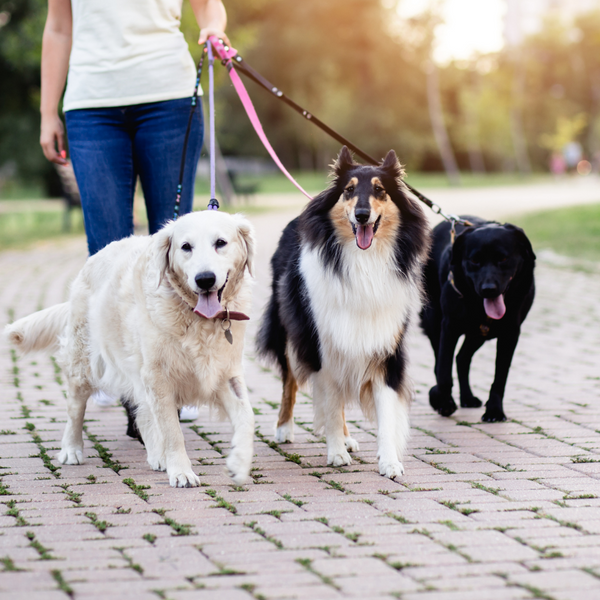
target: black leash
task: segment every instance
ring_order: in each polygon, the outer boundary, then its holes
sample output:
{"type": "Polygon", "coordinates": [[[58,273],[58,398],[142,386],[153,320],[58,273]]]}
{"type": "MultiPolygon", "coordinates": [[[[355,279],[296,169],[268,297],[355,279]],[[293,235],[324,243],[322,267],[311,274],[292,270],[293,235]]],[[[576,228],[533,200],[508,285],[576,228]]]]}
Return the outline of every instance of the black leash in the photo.
{"type": "MultiPolygon", "coordinates": [[[[365,161],[374,166],[379,164],[379,162],[291,99],[248,64],[237,52],[233,57],[221,61],[223,65],[229,68],[233,65],[239,71],[277,98],[281,100],[306,119],[314,124],[332,138],[346,146],[365,161]]],[[[192,121],[198,102],[198,94],[204,59],[204,52],[199,60],[195,89],[192,97],[190,114],[185,136],[175,203],[174,220],[179,216],[180,203],[188,142],[192,121]]],[[[210,77],[211,129],[211,196],[208,209],[219,209],[219,204],[215,197],[214,186],[214,149],[213,145],[214,133],[214,123],[212,95],[213,91],[212,68],[214,61],[210,42],[206,42],[205,49],[209,56],[210,77]]],[[[431,209],[434,213],[439,215],[452,224],[451,234],[454,239],[456,224],[471,226],[470,222],[450,213],[444,212],[441,206],[434,202],[404,180],[405,185],[417,198],[431,209]]]]}
{"type": "MultiPolygon", "coordinates": [[[[379,165],[378,161],[355,145],[343,136],[334,130],[311,113],[300,106],[265,78],[253,68],[237,53],[231,60],[231,64],[238,70],[277,98],[285,103],[289,106],[296,112],[315,125],[331,137],[343,145],[345,145],[357,155],[371,165],[379,165]]],[[[419,200],[425,204],[436,214],[453,223],[453,230],[455,224],[470,225],[470,223],[462,219],[456,215],[444,212],[441,206],[431,200],[405,181],[403,182],[408,188],[419,200]]],[[[229,62],[226,60],[222,60],[222,64],[226,66],[229,62]]]]}
{"type": "Polygon", "coordinates": [[[198,103],[198,93],[204,60],[204,52],[203,52],[199,61],[197,70],[197,74],[194,91],[191,100],[191,107],[185,134],[179,173],[179,178],[176,190],[176,196],[175,200],[173,220],[177,220],[180,210],[180,206],[185,168],[185,164],[189,137],[194,116],[198,103]]]}

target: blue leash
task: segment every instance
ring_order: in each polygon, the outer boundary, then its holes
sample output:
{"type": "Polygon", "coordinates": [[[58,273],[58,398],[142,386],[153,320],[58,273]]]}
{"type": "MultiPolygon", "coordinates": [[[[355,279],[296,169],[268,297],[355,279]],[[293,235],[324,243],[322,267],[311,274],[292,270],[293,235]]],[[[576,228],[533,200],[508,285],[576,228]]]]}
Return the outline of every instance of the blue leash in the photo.
{"type": "Polygon", "coordinates": [[[208,55],[209,75],[209,116],[210,138],[209,152],[210,162],[210,192],[211,196],[207,208],[210,210],[218,210],[219,206],[219,202],[216,198],[215,185],[216,175],[215,158],[216,154],[215,147],[215,122],[214,99],[214,60],[211,42],[207,41],[206,46],[208,55]]]}
{"type": "MultiPolygon", "coordinates": [[[[214,60],[211,45],[208,41],[205,46],[207,51],[209,62],[209,98],[210,142],[209,152],[210,154],[210,188],[211,198],[208,205],[208,209],[216,211],[219,207],[219,203],[216,198],[215,185],[215,128],[214,105],[214,60]]],[[[194,114],[198,105],[198,93],[204,61],[204,54],[203,52],[198,65],[195,86],[191,101],[191,106],[183,146],[178,185],[177,185],[174,209],[173,220],[177,220],[180,213],[180,206],[185,168],[185,163],[190,132],[194,114]]]]}

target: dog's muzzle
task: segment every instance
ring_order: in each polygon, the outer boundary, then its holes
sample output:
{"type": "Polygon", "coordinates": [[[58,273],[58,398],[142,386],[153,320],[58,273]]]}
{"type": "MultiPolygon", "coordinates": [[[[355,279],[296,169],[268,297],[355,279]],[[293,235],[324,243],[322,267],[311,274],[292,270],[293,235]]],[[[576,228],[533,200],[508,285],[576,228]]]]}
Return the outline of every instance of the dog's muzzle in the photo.
{"type": "Polygon", "coordinates": [[[357,223],[352,223],[353,232],[356,237],[356,242],[359,248],[363,250],[368,249],[371,245],[378,228],[382,217],[380,215],[374,223],[368,223],[368,218],[370,215],[370,211],[366,216],[357,209],[355,212],[355,216],[357,223]]]}
{"type": "Polygon", "coordinates": [[[209,319],[213,318],[224,310],[221,304],[221,297],[227,282],[228,276],[223,286],[219,289],[213,289],[216,282],[216,275],[211,272],[201,272],[196,275],[195,280],[196,284],[199,288],[198,299],[194,312],[200,316],[209,319]]]}

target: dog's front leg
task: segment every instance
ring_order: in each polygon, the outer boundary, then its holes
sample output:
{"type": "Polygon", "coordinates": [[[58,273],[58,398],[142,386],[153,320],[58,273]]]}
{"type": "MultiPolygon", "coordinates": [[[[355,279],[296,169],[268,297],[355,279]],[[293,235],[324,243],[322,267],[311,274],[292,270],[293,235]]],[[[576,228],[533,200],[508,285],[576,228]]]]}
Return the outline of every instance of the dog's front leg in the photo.
{"type": "Polygon", "coordinates": [[[452,367],[456,345],[460,336],[460,332],[457,327],[453,327],[451,319],[444,317],[442,321],[442,325],[438,355],[436,365],[436,377],[437,385],[430,389],[430,404],[441,416],[449,416],[455,412],[457,407],[452,397],[452,367]]]}
{"type": "Polygon", "coordinates": [[[490,394],[482,420],[488,422],[498,422],[506,420],[506,416],[503,410],[503,399],[508,375],[512,360],[518,341],[520,334],[520,329],[516,328],[499,336],[497,342],[496,367],[495,378],[490,390],[490,394]]]}
{"type": "Polygon", "coordinates": [[[233,426],[232,447],[226,461],[229,474],[236,484],[242,484],[247,480],[250,470],[253,452],[254,420],[254,414],[248,397],[247,388],[243,377],[239,375],[230,379],[223,390],[218,395],[218,400],[225,410],[233,426]]]}
{"type": "Polygon", "coordinates": [[[481,335],[466,334],[465,339],[457,356],[456,361],[460,392],[460,401],[461,407],[468,408],[476,408],[481,407],[482,403],[479,399],[474,396],[469,383],[469,376],[471,361],[474,354],[485,343],[485,338],[481,335]]]}
{"type": "Polygon", "coordinates": [[[323,370],[313,374],[312,380],[313,388],[313,405],[315,413],[315,430],[323,427],[326,439],[327,449],[327,464],[336,467],[353,464],[346,445],[344,407],[345,402],[335,385],[323,370]]]}
{"type": "Polygon", "coordinates": [[[166,470],[169,477],[169,482],[172,487],[196,487],[201,483],[197,475],[193,472],[191,462],[186,452],[184,440],[174,400],[167,397],[156,396],[148,398],[139,405],[136,417],[138,427],[146,446],[148,462],[154,470],[166,470]]]}
{"type": "Polygon", "coordinates": [[[383,383],[374,384],[374,398],[377,418],[378,432],[377,436],[378,446],[379,471],[381,475],[393,479],[402,475],[405,471],[401,462],[408,441],[409,433],[408,401],[402,397],[393,389],[383,383]]]}

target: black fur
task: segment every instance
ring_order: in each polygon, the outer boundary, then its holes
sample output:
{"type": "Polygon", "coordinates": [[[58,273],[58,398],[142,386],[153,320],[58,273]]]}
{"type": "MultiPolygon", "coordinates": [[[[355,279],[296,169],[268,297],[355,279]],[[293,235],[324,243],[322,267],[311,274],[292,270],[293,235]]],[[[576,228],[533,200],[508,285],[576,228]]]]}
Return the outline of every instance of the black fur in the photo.
{"type": "Polygon", "coordinates": [[[120,401],[122,405],[126,410],[128,423],[127,426],[126,435],[134,439],[136,439],[143,445],[145,445],[142,438],[137,425],[136,420],[135,409],[126,398],[121,398],[120,401]]]}
{"type": "Polygon", "coordinates": [[[479,407],[483,403],[473,395],[469,383],[469,372],[472,356],[487,340],[497,338],[496,374],[482,420],[490,422],[507,420],[503,410],[503,398],[510,365],[519,338],[521,326],[533,303],[535,292],[534,276],[535,254],[523,230],[513,225],[488,222],[476,217],[465,216],[475,227],[457,226],[457,237],[452,247],[450,235],[450,223],[440,223],[434,230],[434,240],[431,257],[425,268],[425,279],[428,301],[421,313],[421,325],[431,342],[436,358],[435,370],[437,385],[430,390],[430,405],[443,416],[450,416],[457,408],[452,396],[452,364],[456,345],[460,336],[465,335],[464,342],[456,358],[461,407],[479,407]],[[493,319],[487,316],[483,303],[484,297],[494,297],[503,292],[506,311],[502,319],[493,319]]]}
{"type": "MultiPolygon", "coordinates": [[[[380,166],[363,166],[354,162],[348,150],[344,146],[335,166],[331,185],[310,202],[300,216],[285,228],[271,262],[273,276],[271,297],[259,332],[257,346],[259,354],[277,362],[283,375],[287,374],[286,343],[290,341],[306,373],[319,372],[322,359],[318,332],[311,312],[305,284],[298,264],[303,244],[318,249],[324,266],[330,269],[332,276],[344,278],[347,274],[343,263],[342,247],[329,213],[343,194],[346,186],[352,177],[358,177],[357,192],[360,201],[372,193],[371,181],[374,176],[381,181],[388,196],[400,211],[401,221],[395,245],[396,275],[403,279],[412,276],[426,253],[429,242],[429,228],[420,207],[407,194],[407,189],[401,180],[402,170],[392,150],[380,166]]],[[[394,353],[385,359],[387,383],[395,389],[399,389],[404,381],[405,361],[402,337],[394,353]]]]}

